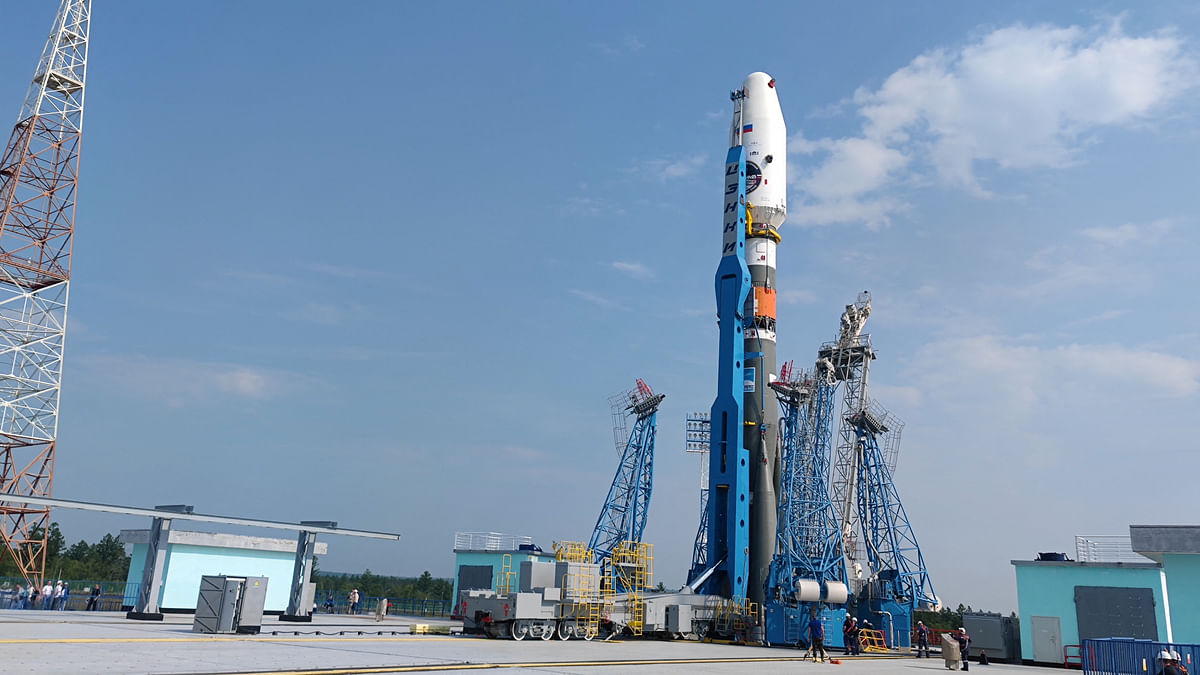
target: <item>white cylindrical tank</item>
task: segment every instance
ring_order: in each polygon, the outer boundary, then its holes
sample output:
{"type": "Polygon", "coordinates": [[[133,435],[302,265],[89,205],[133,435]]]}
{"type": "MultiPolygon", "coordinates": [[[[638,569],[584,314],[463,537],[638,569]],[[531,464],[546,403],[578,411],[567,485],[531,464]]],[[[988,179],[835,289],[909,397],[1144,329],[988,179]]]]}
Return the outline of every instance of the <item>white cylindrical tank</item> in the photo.
{"type": "Polygon", "coordinates": [[[747,174],[747,201],[751,204],[753,221],[777,229],[786,220],[787,158],[787,133],[773,77],[763,72],[754,72],[745,79],[742,90],[743,95],[740,120],[736,114],[730,136],[730,148],[740,144],[746,148],[747,174]]]}
{"type": "Polygon", "coordinates": [[[823,588],[822,599],[824,602],[832,604],[843,604],[847,602],[849,595],[848,589],[846,585],[840,582],[832,581],[826,581],[823,588]]]}
{"type": "Polygon", "coordinates": [[[821,599],[821,583],[814,579],[799,579],[795,581],[796,594],[799,602],[813,602],[821,599]]]}

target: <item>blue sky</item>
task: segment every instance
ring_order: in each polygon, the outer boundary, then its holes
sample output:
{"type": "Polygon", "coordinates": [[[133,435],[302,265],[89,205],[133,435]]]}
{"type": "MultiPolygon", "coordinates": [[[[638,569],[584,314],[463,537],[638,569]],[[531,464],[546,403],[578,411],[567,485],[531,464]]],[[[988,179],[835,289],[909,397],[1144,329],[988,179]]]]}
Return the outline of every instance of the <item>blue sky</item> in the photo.
{"type": "MultiPolygon", "coordinates": [[[[288,520],[335,519],[347,526],[403,532],[401,545],[332,540],[324,569],[449,575],[454,531],[492,530],[532,535],[540,542],[588,538],[616,464],[606,398],[641,377],[667,396],[659,417],[655,492],[646,537],[657,545],[657,576],[670,586],[683,582],[697,518],[698,460],[683,453],[683,414],[711,406],[717,368],[712,280],[718,254],[721,169],[731,108],[726,94],[755,69],[775,76],[789,129],[790,211],[779,253],[780,355],[807,366],[859,289],[874,293],[872,393],[906,422],[897,482],[943,599],[1004,611],[1017,608],[1009,560],[1073,547],[1073,534],[1127,534],[1128,524],[1194,523],[1186,479],[1200,468],[1189,426],[1200,395],[1200,326],[1195,300],[1200,12],[1191,3],[849,3],[833,8],[797,3],[756,3],[752,12],[717,3],[424,3],[197,3],[101,2],[94,7],[83,159],[55,495],[124,504],[194,503],[199,511],[288,520]]],[[[15,117],[55,9],[49,2],[10,7],[0,30],[0,96],[15,117]]],[[[61,511],[55,515],[73,540],[144,523],[61,511]]]]}

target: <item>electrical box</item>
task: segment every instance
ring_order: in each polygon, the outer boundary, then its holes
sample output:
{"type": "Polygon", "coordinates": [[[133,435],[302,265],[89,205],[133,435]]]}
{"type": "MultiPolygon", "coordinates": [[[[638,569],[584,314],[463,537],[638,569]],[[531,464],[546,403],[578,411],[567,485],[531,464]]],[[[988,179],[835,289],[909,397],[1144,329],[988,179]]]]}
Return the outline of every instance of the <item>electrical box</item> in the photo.
{"type": "Polygon", "coordinates": [[[262,577],[207,576],[202,576],[193,627],[193,632],[210,633],[233,633],[256,634],[260,631],[265,603],[268,578],[262,577]]]}
{"type": "Polygon", "coordinates": [[[963,624],[971,638],[970,656],[978,658],[980,651],[986,651],[990,661],[1001,661],[1011,663],[1020,663],[1021,656],[1019,627],[1015,617],[1008,617],[995,613],[963,613],[963,624]]]}
{"type": "Polygon", "coordinates": [[[666,631],[676,633],[688,633],[692,632],[692,605],[668,605],[666,608],[666,631]]]}

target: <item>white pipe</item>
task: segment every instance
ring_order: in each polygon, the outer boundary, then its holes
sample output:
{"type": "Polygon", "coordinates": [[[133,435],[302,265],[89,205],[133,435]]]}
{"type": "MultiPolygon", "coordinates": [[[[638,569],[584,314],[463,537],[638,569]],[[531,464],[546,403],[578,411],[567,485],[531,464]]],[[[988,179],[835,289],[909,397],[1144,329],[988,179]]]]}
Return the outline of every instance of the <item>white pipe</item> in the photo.
{"type": "Polygon", "coordinates": [[[891,639],[889,643],[889,648],[894,648],[897,646],[895,640],[895,630],[894,621],[891,613],[887,611],[881,610],[874,613],[881,614],[886,614],[889,619],[889,628],[891,635],[891,639]]]}

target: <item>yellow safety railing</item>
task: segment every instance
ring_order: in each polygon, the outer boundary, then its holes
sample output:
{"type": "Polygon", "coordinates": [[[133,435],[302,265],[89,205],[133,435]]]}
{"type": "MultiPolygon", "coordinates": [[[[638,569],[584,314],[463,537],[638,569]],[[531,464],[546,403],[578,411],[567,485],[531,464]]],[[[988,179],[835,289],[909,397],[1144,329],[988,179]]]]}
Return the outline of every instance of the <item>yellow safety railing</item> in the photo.
{"type": "Polygon", "coordinates": [[[622,541],[615,546],[608,566],[610,577],[610,592],[618,587],[625,591],[627,600],[626,624],[632,634],[636,636],[642,635],[645,624],[645,591],[650,587],[653,573],[653,545],[644,542],[622,541]]]}
{"type": "Polygon", "coordinates": [[[504,554],[502,558],[502,569],[497,579],[497,593],[502,595],[507,594],[512,592],[515,581],[516,574],[512,569],[512,558],[511,554],[504,554]]]}
{"type": "Polygon", "coordinates": [[[883,632],[881,630],[869,629],[861,629],[859,632],[859,638],[861,650],[865,652],[886,653],[890,651],[886,644],[883,632]]]}
{"type": "Polygon", "coordinates": [[[594,556],[593,550],[588,548],[587,543],[576,541],[566,541],[562,542],[554,542],[553,546],[556,556],[557,561],[562,562],[570,562],[589,563],[593,562],[594,556]]]}

